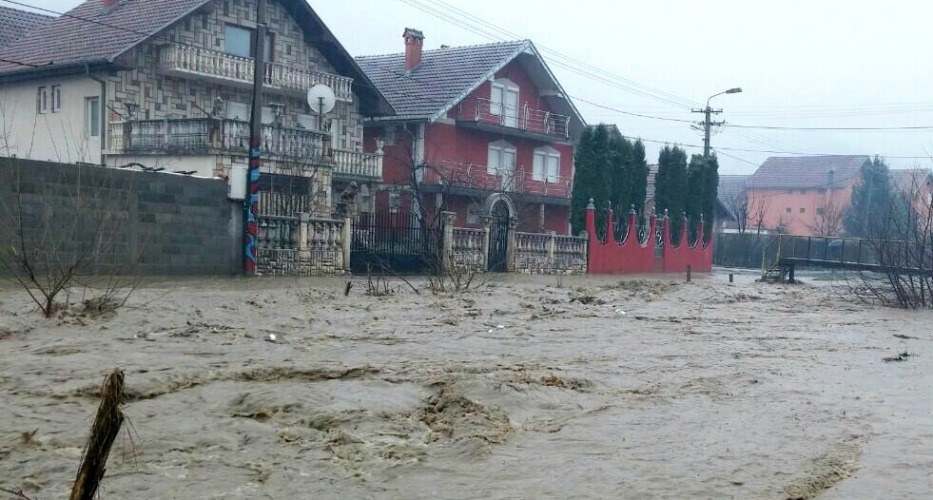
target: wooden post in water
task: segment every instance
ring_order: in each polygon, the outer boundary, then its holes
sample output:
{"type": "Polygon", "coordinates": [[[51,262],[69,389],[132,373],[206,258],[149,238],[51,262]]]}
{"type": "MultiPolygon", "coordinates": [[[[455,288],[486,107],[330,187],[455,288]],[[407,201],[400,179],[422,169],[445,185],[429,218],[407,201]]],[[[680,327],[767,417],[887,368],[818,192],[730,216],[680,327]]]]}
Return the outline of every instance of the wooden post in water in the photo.
{"type": "Polygon", "coordinates": [[[734,283],[734,275],[735,274],[731,273],[729,275],[729,283],[734,283]]]}
{"type": "Polygon", "coordinates": [[[692,274],[692,269],[690,265],[688,265],[687,268],[686,273],[687,271],[687,276],[686,280],[688,283],[691,282],[692,274]]]}

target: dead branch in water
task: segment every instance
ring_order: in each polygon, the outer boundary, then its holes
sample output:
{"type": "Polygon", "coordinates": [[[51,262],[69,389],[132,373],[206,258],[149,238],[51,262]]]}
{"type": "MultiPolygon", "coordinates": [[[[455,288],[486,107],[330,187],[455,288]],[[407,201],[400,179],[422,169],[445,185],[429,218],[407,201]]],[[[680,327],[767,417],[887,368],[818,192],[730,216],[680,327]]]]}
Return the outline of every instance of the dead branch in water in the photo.
{"type": "Polygon", "coordinates": [[[17,490],[13,490],[4,488],[0,488],[0,492],[7,493],[11,495],[16,498],[28,500],[31,500],[30,497],[26,496],[24,492],[21,489],[17,490]]]}
{"type": "Polygon", "coordinates": [[[93,500],[106,469],[106,464],[112,444],[120,431],[124,418],[121,409],[125,395],[124,390],[124,375],[121,369],[116,369],[105,379],[102,391],[102,399],[85,448],[85,453],[74,485],[71,493],[70,500],[93,500]]]}

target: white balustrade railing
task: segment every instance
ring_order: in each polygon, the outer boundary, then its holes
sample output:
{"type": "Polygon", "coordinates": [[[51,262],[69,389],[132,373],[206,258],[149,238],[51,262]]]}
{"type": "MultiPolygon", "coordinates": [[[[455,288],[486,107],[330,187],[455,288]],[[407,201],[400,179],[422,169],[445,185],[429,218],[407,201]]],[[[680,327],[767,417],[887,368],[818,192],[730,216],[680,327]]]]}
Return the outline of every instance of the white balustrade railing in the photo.
{"type": "MultiPolygon", "coordinates": [[[[177,44],[169,44],[161,49],[159,54],[161,70],[168,72],[184,73],[218,78],[251,85],[253,78],[254,59],[246,57],[237,56],[213,50],[177,44]]],[[[278,63],[266,63],[264,83],[270,90],[279,89],[296,93],[305,93],[307,89],[316,84],[324,84],[332,88],[338,100],[353,101],[352,88],[353,79],[329,73],[310,71],[278,63]]]]}
{"type": "Polygon", "coordinates": [[[383,163],[383,154],[375,154],[335,149],[333,150],[334,172],[335,175],[372,179],[382,179],[383,163]]]}

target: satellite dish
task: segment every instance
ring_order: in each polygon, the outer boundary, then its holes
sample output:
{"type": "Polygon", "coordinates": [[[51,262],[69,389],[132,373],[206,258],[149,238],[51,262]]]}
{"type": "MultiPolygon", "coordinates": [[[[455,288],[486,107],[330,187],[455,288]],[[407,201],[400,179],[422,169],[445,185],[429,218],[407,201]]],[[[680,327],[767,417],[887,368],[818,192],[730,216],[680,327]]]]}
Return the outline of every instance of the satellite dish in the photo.
{"type": "Polygon", "coordinates": [[[316,84],[309,89],[307,95],[307,101],[312,111],[319,114],[324,114],[328,113],[334,109],[336,102],[336,98],[335,94],[331,88],[324,84],[316,84]]]}

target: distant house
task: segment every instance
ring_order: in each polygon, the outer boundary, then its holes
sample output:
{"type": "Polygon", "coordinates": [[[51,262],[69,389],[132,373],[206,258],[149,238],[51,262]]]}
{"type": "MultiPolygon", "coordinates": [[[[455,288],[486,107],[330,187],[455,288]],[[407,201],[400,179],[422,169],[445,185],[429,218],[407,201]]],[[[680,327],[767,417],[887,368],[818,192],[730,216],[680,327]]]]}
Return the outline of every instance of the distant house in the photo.
{"type": "Polygon", "coordinates": [[[768,231],[805,236],[836,236],[842,233],[842,215],[850,202],[853,187],[858,181],[862,167],[871,163],[870,157],[863,155],[830,155],[825,156],[769,157],[748,180],[746,193],[748,205],[750,231],[760,226],[768,231]]]}
{"type": "Polygon", "coordinates": [[[716,217],[717,228],[722,232],[742,232],[748,229],[748,209],[746,188],[750,175],[719,175],[719,181],[717,193],[718,206],[721,211],[716,217]]]}
{"type": "Polygon", "coordinates": [[[517,220],[519,231],[554,231],[565,235],[569,230],[569,211],[575,142],[586,124],[532,42],[527,40],[422,51],[424,34],[416,29],[404,30],[405,53],[357,57],[357,62],[397,111],[397,115],[370,119],[366,125],[367,151],[375,151],[383,143],[385,152],[384,187],[370,200],[371,209],[388,210],[411,208],[420,201],[428,215],[441,209],[456,213],[456,225],[479,227],[490,217],[500,220],[517,220]]]}
{"type": "Polygon", "coordinates": [[[47,21],[53,19],[53,17],[36,13],[24,11],[4,6],[0,6],[0,49],[21,38],[24,34],[47,21]]]}
{"type": "MultiPolygon", "coordinates": [[[[256,0],[87,0],[63,16],[42,22],[0,50],[0,130],[7,138],[0,146],[0,156],[117,166],[133,165],[230,179],[232,189],[244,189],[250,135],[249,122],[255,59],[256,0]]],[[[261,123],[263,166],[260,182],[260,212],[291,216],[296,212],[326,211],[331,207],[332,185],[377,182],[382,178],[382,153],[363,153],[363,119],[394,113],[392,108],[305,0],[266,0],[265,81],[261,123]],[[306,99],[309,88],[318,84],[328,85],[335,95],[335,108],[323,117],[311,109],[306,99]]]]}

